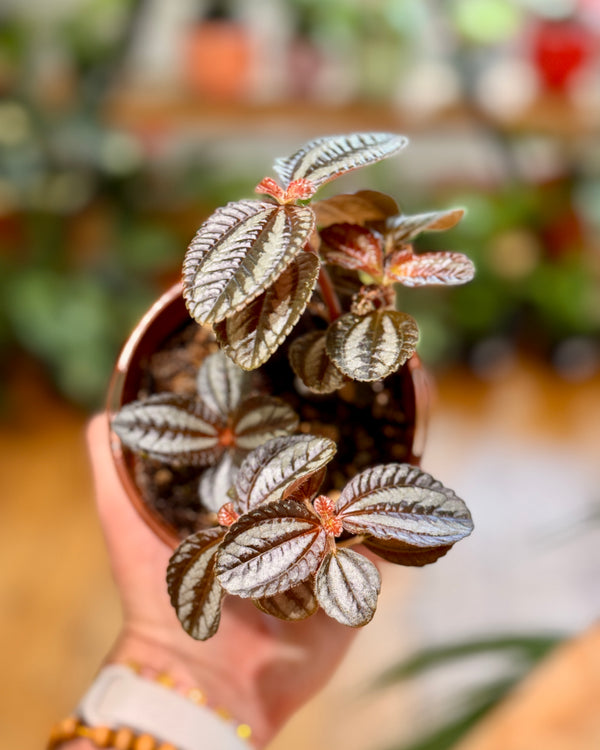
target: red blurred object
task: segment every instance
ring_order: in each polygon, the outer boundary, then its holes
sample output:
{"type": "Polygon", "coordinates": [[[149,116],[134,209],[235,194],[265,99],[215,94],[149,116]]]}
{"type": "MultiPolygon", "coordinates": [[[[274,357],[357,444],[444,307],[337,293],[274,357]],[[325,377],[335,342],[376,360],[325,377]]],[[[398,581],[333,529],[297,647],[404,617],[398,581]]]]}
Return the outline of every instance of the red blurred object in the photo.
{"type": "Polygon", "coordinates": [[[598,39],[595,34],[579,22],[573,19],[559,21],[545,20],[537,21],[531,35],[531,50],[532,58],[542,82],[547,89],[554,91],[565,91],[574,76],[590,61],[598,47],[598,39]]]}

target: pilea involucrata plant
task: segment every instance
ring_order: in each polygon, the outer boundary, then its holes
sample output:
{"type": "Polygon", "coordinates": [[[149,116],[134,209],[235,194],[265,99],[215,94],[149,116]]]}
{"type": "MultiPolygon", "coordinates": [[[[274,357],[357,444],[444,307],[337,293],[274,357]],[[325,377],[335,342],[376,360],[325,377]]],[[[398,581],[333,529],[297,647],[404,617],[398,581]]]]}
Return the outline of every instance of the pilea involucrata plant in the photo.
{"type": "Polygon", "coordinates": [[[386,560],[405,565],[421,566],[435,561],[472,530],[471,517],[463,501],[428,474],[408,464],[380,465],[356,475],[343,489],[337,501],[319,493],[325,467],[336,451],[333,441],[308,434],[272,439],[251,453],[242,464],[231,493],[233,500],[223,505],[218,515],[219,527],[197,532],[184,541],[171,559],[168,571],[168,586],[172,603],[186,631],[196,638],[205,640],[217,631],[224,592],[251,599],[264,612],[286,620],[301,620],[313,614],[320,605],[328,615],[345,625],[356,627],[369,623],[375,611],[380,587],[379,571],[369,559],[350,547],[360,543],[386,560]]]}
{"type": "Polygon", "coordinates": [[[471,261],[463,254],[446,252],[415,254],[410,243],[421,232],[451,228],[463,217],[462,209],[408,216],[399,213],[395,201],[385,195],[368,190],[307,205],[318,188],[344,173],[398,153],[408,142],[403,136],[385,133],[364,133],[313,140],[287,159],[277,159],[274,168],[284,186],[267,177],[258,184],[256,191],[269,197],[265,200],[245,200],[230,203],[216,211],[198,230],[187,252],[183,268],[184,295],[190,315],[201,324],[212,324],[220,345],[236,364],[249,371],[263,364],[289,335],[310,301],[317,284],[326,312],[327,328],[318,335],[311,333],[295,340],[289,351],[292,368],[309,389],[323,394],[340,388],[346,378],[375,382],[395,372],[415,352],[419,328],[412,317],[395,309],[394,285],[459,284],[471,280],[474,270],[471,261]],[[348,311],[343,311],[338,293],[327,270],[327,264],[355,271],[358,283],[348,311]]]}
{"type": "MultiPolygon", "coordinates": [[[[312,615],[319,607],[343,624],[357,628],[372,620],[381,584],[378,569],[356,544],[395,564],[421,566],[434,562],[472,530],[471,517],[463,501],[434,478],[409,463],[353,462],[348,471],[327,476],[326,466],[359,424],[322,425],[319,403],[325,398],[348,402],[359,396],[348,386],[366,384],[387,403],[382,384],[413,356],[420,335],[414,318],[397,308],[397,285],[460,284],[471,280],[475,269],[467,257],[457,252],[416,252],[412,241],[423,232],[450,229],[463,217],[463,209],[404,215],[390,196],[368,190],[311,202],[315,192],[324,184],[345,173],[397,154],[408,142],[403,136],[385,133],[362,133],[315,139],[274,166],[280,182],[264,177],[255,190],[266,198],[233,202],[215,211],[200,228],[187,250],[183,267],[183,294],[190,317],[215,339],[221,350],[204,357],[196,375],[195,394],[157,393],[124,406],[111,423],[124,444],[140,457],[174,467],[198,469],[196,500],[204,513],[194,532],[182,541],[171,559],[166,577],[171,601],[186,632],[203,641],[217,632],[223,596],[232,595],[250,599],[263,612],[292,622],[312,615]],[[299,419],[290,404],[268,393],[274,379],[259,374],[282,346],[296,409],[310,401],[313,422],[299,419]],[[297,325],[309,315],[310,324],[297,325]],[[331,441],[332,428],[340,438],[331,441]]],[[[374,457],[394,430],[361,437],[374,457]]]]}

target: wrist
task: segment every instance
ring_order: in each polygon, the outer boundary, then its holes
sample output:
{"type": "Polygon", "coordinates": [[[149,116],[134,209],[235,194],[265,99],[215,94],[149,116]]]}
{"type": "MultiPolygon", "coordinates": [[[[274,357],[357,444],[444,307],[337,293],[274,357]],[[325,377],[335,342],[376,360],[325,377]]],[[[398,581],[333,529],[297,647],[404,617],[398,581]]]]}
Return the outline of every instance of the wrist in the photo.
{"type": "MultiPolygon", "coordinates": [[[[249,727],[251,731],[250,741],[253,747],[262,748],[272,739],[279,727],[273,725],[263,708],[252,679],[244,679],[244,670],[237,670],[238,662],[234,659],[225,663],[219,658],[217,664],[203,645],[183,634],[183,639],[170,640],[170,634],[166,636],[145,629],[127,628],[122,632],[105,659],[105,664],[120,664],[128,666],[144,678],[161,684],[166,688],[177,691],[199,705],[209,709],[226,722],[249,727]]],[[[87,750],[87,746],[82,746],[81,750],[87,750]]]]}

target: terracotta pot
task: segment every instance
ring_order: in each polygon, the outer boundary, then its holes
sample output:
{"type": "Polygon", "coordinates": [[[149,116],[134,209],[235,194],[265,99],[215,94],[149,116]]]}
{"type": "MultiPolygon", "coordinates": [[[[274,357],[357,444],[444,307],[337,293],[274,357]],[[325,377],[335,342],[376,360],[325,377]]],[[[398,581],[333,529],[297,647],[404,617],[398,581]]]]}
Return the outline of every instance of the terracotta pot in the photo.
{"type": "MultiPolygon", "coordinates": [[[[182,295],[181,284],[176,284],[158,299],[142,318],[128,339],[117,361],[110,383],[107,404],[107,410],[109,419],[125,404],[137,398],[145,361],[176,331],[184,326],[190,320],[182,295]]],[[[427,428],[430,400],[429,378],[418,357],[414,354],[402,372],[401,384],[402,402],[406,417],[411,426],[407,436],[408,462],[418,465],[422,456],[427,428]]],[[[159,538],[174,549],[179,542],[177,532],[162,516],[145,503],[135,482],[132,469],[132,457],[129,451],[123,449],[121,442],[115,434],[111,432],[111,449],[117,471],[125,490],[138,513],[159,538]]]]}

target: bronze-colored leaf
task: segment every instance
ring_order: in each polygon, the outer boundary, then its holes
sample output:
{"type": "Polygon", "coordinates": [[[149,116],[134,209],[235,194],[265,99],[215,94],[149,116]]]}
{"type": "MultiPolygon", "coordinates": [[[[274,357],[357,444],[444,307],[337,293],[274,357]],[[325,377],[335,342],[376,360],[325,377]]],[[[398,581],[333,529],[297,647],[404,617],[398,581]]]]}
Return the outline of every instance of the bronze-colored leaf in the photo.
{"type": "Polygon", "coordinates": [[[247,305],[279,277],[295,256],[300,253],[313,231],[314,215],[310,208],[296,205],[279,205],[269,202],[247,200],[228,204],[214,212],[200,228],[186,252],[183,267],[183,281],[184,297],[191,317],[202,324],[219,322],[247,305]]]}
{"type": "Polygon", "coordinates": [[[290,157],[277,159],[274,164],[274,169],[286,188],[293,180],[306,179],[317,188],[335,178],[356,168],[375,163],[396,154],[407,145],[408,141],[404,136],[388,133],[355,133],[347,135],[321,137],[308,142],[290,157]]]}
{"type": "Polygon", "coordinates": [[[363,542],[364,546],[385,560],[395,564],[414,567],[421,567],[433,563],[446,554],[451,549],[452,545],[440,546],[429,548],[418,548],[396,540],[382,540],[370,538],[363,542]]]}
{"type": "Polygon", "coordinates": [[[309,476],[323,467],[332,459],[336,451],[336,444],[327,438],[304,434],[273,439],[250,453],[243,462],[236,478],[235,489],[236,495],[235,504],[239,512],[244,512],[264,503],[279,500],[291,486],[301,478],[309,476]]]}
{"type": "Polygon", "coordinates": [[[219,527],[198,532],[187,539],[178,547],[170,560],[167,572],[167,586],[171,601],[179,619],[187,633],[197,640],[206,640],[216,633],[219,625],[223,591],[214,574],[214,569],[216,554],[226,531],[219,527]]]}
{"type": "Polygon", "coordinates": [[[293,260],[278,278],[263,292],[244,308],[214,326],[216,336],[223,350],[238,366],[248,370],[255,369],[268,360],[281,344],[298,321],[305,309],[317,282],[320,264],[318,257],[313,252],[303,252],[293,260]]]}
{"type": "Polygon", "coordinates": [[[317,573],[315,591],[319,604],[328,615],[346,626],[359,627],[366,625],[372,618],[375,612],[381,583],[380,576],[375,565],[364,556],[351,549],[337,548],[335,552],[328,555],[317,573]]]}
{"type": "Polygon", "coordinates": [[[413,287],[427,285],[457,285],[469,282],[475,276],[475,269],[471,260],[464,254],[452,252],[432,252],[430,253],[412,254],[400,253],[397,261],[392,254],[386,264],[386,276],[406,286],[413,287]]]}
{"type": "Polygon", "coordinates": [[[316,515],[303,505],[289,500],[283,500],[258,507],[243,515],[230,527],[219,551],[215,570],[220,583],[227,592],[245,598],[249,597],[256,598],[270,597],[291,589],[314,574],[323,560],[327,546],[327,535],[316,515]]]}
{"type": "Polygon", "coordinates": [[[328,468],[324,467],[310,474],[301,477],[287,487],[281,498],[294,500],[297,502],[311,501],[317,494],[325,478],[328,468]]]}
{"type": "Polygon", "coordinates": [[[336,224],[321,230],[321,236],[323,243],[320,249],[320,254],[326,263],[337,265],[350,270],[362,270],[377,278],[383,273],[383,244],[381,235],[375,231],[355,224],[336,224]]]}
{"type": "Polygon", "coordinates": [[[217,513],[222,506],[229,501],[228,493],[229,489],[233,486],[238,469],[233,460],[233,456],[231,451],[226,451],[221,457],[216,465],[210,467],[205,470],[200,478],[198,489],[200,501],[207,510],[217,513]]]}
{"type": "Polygon", "coordinates": [[[235,444],[237,449],[243,451],[251,451],[270,440],[274,438],[290,434],[295,431],[299,423],[299,418],[291,407],[280,399],[268,396],[257,396],[246,399],[232,415],[232,427],[235,437],[235,444]]]}
{"type": "Polygon", "coordinates": [[[414,215],[400,215],[388,218],[386,222],[386,228],[396,244],[403,244],[409,242],[424,231],[442,231],[452,228],[461,220],[465,212],[463,208],[434,212],[430,212],[414,215]]]}
{"type": "Polygon", "coordinates": [[[408,464],[387,464],[368,469],[355,476],[344,488],[337,504],[338,517],[346,531],[355,534],[366,534],[379,540],[396,540],[417,548],[430,548],[451,545],[471,533],[473,526],[470,514],[464,502],[451,490],[421,470],[408,464]]]}
{"type": "Polygon", "coordinates": [[[111,424],[112,428],[126,446],[135,452],[164,462],[172,466],[193,465],[199,466],[213,464],[223,452],[223,447],[219,441],[219,433],[224,425],[220,417],[215,414],[201,402],[169,393],[153,395],[142,401],[135,401],[124,406],[113,418],[111,424]]]}
{"type": "Polygon", "coordinates": [[[311,578],[286,591],[271,597],[266,597],[259,599],[254,599],[253,602],[258,609],[265,613],[286,621],[299,621],[308,618],[318,610],[318,603],[314,594],[314,579],[311,578]]]}
{"type": "Polygon", "coordinates": [[[326,345],[327,352],[334,365],[346,375],[354,380],[367,381],[381,380],[396,371],[415,351],[419,335],[417,324],[411,316],[398,311],[386,309],[379,309],[362,316],[348,313],[340,317],[331,324],[327,332],[326,345]]]}
{"type": "Polygon", "coordinates": [[[313,331],[299,337],[293,341],[289,348],[288,353],[290,364],[295,373],[305,386],[313,392],[321,394],[331,393],[341,388],[345,381],[344,375],[337,369],[328,356],[326,349],[326,331],[313,331]]]}
{"type": "Polygon", "coordinates": [[[233,363],[221,350],[205,358],[199,369],[197,377],[197,390],[201,400],[212,410],[226,419],[240,403],[249,384],[247,374],[233,363]]]}
{"type": "Polygon", "coordinates": [[[319,227],[327,227],[333,224],[345,223],[354,224],[363,224],[369,221],[383,221],[389,217],[397,215],[398,207],[394,199],[387,195],[376,191],[364,190],[351,194],[341,194],[322,200],[313,202],[311,206],[316,215],[316,222],[319,227]]]}

